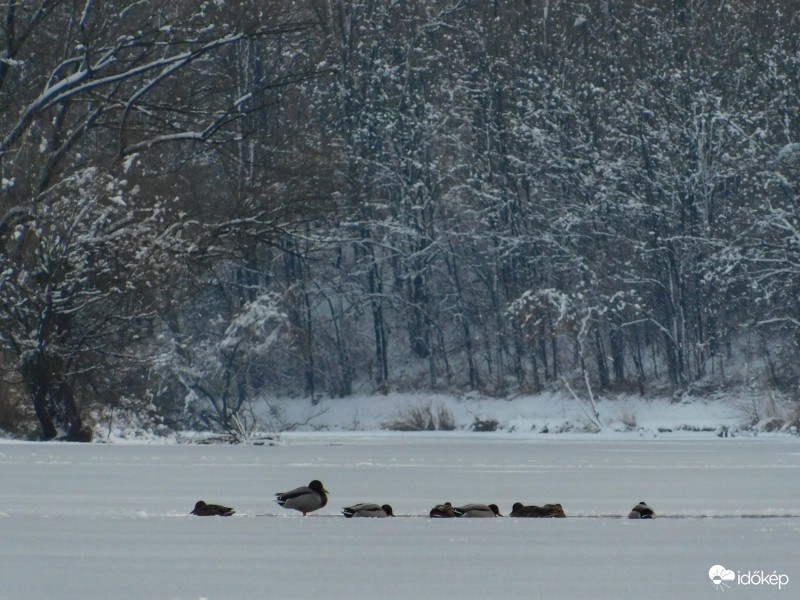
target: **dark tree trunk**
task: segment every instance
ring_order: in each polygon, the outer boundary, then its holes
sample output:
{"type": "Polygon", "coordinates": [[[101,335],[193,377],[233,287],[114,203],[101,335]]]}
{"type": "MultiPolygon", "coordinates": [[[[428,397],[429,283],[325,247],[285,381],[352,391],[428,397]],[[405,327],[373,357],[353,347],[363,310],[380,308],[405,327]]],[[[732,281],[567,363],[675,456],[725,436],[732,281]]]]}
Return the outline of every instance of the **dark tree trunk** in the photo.
{"type": "Polygon", "coordinates": [[[452,260],[445,258],[446,263],[453,280],[457,295],[459,313],[459,317],[468,367],[468,374],[469,388],[474,391],[480,387],[480,379],[475,357],[469,318],[466,309],[468,302],[464,296],[456,261],[456,254],[451,242],[450,247],[452,255],[452,260]]]}
{"type": "Polygon", "coordinates": [[[616,385],[621,385],[625,383],[624,360],[625,349],[624,348],[624,335],[621,329],[612,326],[609,335],[609,342],[612,365],[612,369],[614,376],[614,381],[616,385]]]}
{"type": "Polygon", "coordinates": [[[425,280],[422,275],[418,274],[413,278],[410,302],[412,309],[412,317],[410,331],[411,345],[414,355],[418,358],[428,358],[431,353],[431,340],[430,321],[426,309],[428,298],[425,288],[425,280]]]}
{"type": "Polygon", "coordinates": [[[595,354],[598,371],[598,375],[600,382],[600,387],[604,390],[608,388],[610,384],[609,370],[607,365],[604,346],[600,331],[596,328],[595,333],[595,354]]]}
{"type": "Polygon", "coordinates": [[[368,281],[371,304],[375,342],[375,352],[377,364],[376,369],[376,383],[382,390],[388,382],[388,353],[382,302],[383,288],[379,270],[370,247],[368,281]]]}
{"type": "Polygon", "coordinates": [[[25,358],[21,366],[21,373],[32,400],[35,412],[41,428],[41,440],[46,441],[53,439],[57,436],[57,430],[48,406],[48,402],[50,390],[49,370],[46,357],[39,351],[25,358]]]}
{"type": "Polygon", "coordinates": [[[66,440],[74,442],[91,442],[92,438],[92,432],[90,427],[84,425],[79,410],[77,406],[71,386],[63,382],[54,388],[53,393],[60,403],[64,405],[66,412],[68,426],[66,440]]]}
{"type": "Polygon", "coordinates": [[[41,428],[41,440],[46,441],[56,438],[58,434],[55,417],[62,416],[58,420],[67,432],[66,441],[91,442],[92,435],[91,428],[84,425],[70,384],[58,375],[60,361],[51,359],[42,352],[37,352],[25,360],[21,367],[21,372],[32,400],[35,412],[41,428]]]}
{"type": "Polygon", "coordinates": [[[48,390],[47,381],[29,382],[29,388],[32,398],[36,415],[41,427],[41,441],[47,441],[54,439],[57,435],[57,431],[47,406],[48,390]]]}

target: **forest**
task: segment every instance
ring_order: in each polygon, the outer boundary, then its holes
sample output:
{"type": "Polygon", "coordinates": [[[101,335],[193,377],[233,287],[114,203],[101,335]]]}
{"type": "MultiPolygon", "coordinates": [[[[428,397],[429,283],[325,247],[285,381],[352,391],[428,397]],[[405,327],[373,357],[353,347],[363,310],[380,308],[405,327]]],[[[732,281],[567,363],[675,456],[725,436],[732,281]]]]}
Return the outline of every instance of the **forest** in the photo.
{"type": "Polygon", "coordinates": [[[7,0],[0,9],[0,429],[14,435],[91,440],[93,414],[122,407],[151,414],[173,427],[237,428],[248,402],[261,396],[286,395],[312,400],[400,390],[470,391],[501,397],[565,386],[580,395],[671,394],[752,385],[800,397],[800,18],[792,0],[239,0],[106,0],[7,0]]]}

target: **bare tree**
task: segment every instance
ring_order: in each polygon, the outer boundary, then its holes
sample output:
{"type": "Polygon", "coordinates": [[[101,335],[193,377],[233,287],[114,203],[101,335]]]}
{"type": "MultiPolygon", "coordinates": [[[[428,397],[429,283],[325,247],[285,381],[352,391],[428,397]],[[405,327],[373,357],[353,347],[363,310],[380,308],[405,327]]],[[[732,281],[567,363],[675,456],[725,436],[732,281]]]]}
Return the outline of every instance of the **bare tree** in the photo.
{"type": "Polygon", "coordinates": [[[253,236],[270,236],[277,228],[264,206],[256,206],[246,214],[228,209],[216,215],[212,228],[203,226],[212,203],[205,197],[191,213],[187,209],[198,196],[180,187],[198,179],[200,169],[248,135],[239,123],[262,108],[266,90],[303,80],[308,71],[284,72],[281,77],[250,80],[248,87],[235,86],[226,62],[249,40],[282,38],[306,31],[313,25],[307,14],[289,5],[278,11],[259,2],[227,3],[94,1],[79,2],[7,2],[3,16],[0,63],[0,108],[5,118],[0,126],[0,305],[4,308],[0,328],[4,368],[28,390],[46,439],[56,436],[61,425],[69,439],[87,439],[75,387],[92,372],[112,366],[98,357],[124,358],[127,353],[113,347],[139,337],[165,295],[154,292],[160,284],[169,288],[166,264],[203,252],[243,229],[253,236]]]}

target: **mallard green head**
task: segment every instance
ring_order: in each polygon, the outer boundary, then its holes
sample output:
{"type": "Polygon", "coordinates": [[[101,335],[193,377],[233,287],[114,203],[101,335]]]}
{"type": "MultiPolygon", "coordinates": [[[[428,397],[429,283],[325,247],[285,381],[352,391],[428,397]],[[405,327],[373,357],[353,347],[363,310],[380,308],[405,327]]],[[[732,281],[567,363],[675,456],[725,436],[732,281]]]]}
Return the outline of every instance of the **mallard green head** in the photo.
{"type": "Polygon", "coordinates": [[[324,488],[323,484],[318,480],[314,480],[310,482],[308,487],[312,490],[318,493],[322,493],[329,494],[330,492],[324,488]]]}

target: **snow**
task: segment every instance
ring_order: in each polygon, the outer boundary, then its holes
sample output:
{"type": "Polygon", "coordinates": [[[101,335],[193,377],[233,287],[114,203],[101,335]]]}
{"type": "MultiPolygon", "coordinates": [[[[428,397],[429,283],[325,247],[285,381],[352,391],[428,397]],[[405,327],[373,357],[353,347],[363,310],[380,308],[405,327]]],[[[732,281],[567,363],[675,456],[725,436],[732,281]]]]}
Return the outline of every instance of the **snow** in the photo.
{"type": "Polygon", "coordinates": [[[782,160],[791,158],[800,152],[800,143],[790,143],[785,145],[779,150],[778,154],[778,158],[782,160]]]}
{"type": "MultiPolygon", "coordinates": [[[[138,598],[198,599],[279,598],[526,598],[659,599],[716,597],[708,569],[719,564],[739,575],[759,571],[787,576],[779,597],[794,597],[800,581],[800,441],[789,435],[720,438],[710,432],[676,434],[669,439],[614,436],[441,432],[407,434],[302,432],[282,435],[277,445],[84,444],[0,442],[3,483],[0,496],[0,596],[5,599],[138,598]],[[496,502],[505,515],[513,502],[562,502],[568,519],[485,519],[431,520],[424,516],[435,503],[496,502]],[[272,494],[320,478],[331,493],[328,506],[305,518],[275,505],[272,494]],[[391,504],[400,517],[393,519],[346,519],[338,515],[340,508],[363,500],[391,504]],[[234,506],[238,514],[229,518],[197,518],[188,514],[198,499],[234,506]],[[642,499],[659,513],[653,522],[618,519],[642,499]]],[[[758,597],[779,591],[772,585],[735,591],[758,597]]]]}
{"type": "Polygon", "coordinates": [[[251,99],[253,95],[250,91],[249,93],[243,95],[234,101],[233,105],[236,109],[240,109],[241,105],[247,102],[251,99]]]}
{"type": "Polygon", "coordinates": [[[123,172],[128,173],[131,167],[136,161],[140,157],[139,153],[132,153],[125,156],[123,160],[123,172]]]}
{"type": "MultiPolygon", "coordinates": [[[[397,392],[380,395],[355,395],[347,398],[322,399],[314,406],[310,401],[296,398],[272,398],[254,406],[254,411],[263,422],[273,421],[277,430],[286,425],[303,424],[299,429],[337,431],[374,431],[383,429],[385,425],[403,418],[413,408],[430,408],[435,415],[440,408],[451,414],[457,430],[470,430],[476,420],[496,420],[498,431],[524,433],[548,431],[552,433],[595,429],[587,412],[592,410],[587,401],[578,400],[562,392],[546,393],[509,399],[472,395],[459,397],[443,394],[397,392]]],[[[732,429],[740,429],[766,416],[779,416],[789,420],[793,406],[776,401],[773,408],[769,400],[756,396],[723,397],[645,398],[635,395],[596,399],[596,406],[601,417],[602,435],[628,431],[629,435],[651,437],[684,430],[715,430],[723,426],[732,429]]],[[[585,394],[583,388],[575,385],[575,392],[580,397],[585,394]]]]}

